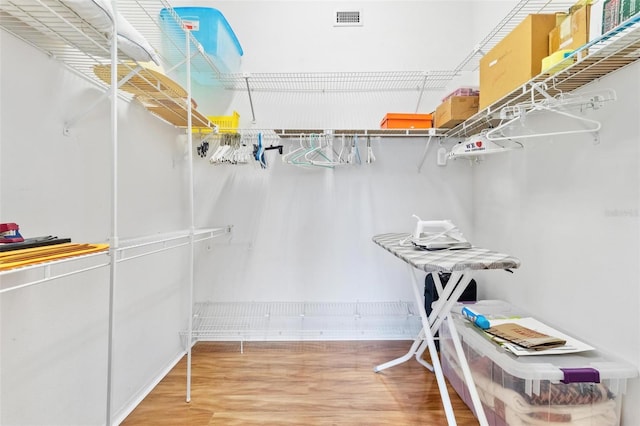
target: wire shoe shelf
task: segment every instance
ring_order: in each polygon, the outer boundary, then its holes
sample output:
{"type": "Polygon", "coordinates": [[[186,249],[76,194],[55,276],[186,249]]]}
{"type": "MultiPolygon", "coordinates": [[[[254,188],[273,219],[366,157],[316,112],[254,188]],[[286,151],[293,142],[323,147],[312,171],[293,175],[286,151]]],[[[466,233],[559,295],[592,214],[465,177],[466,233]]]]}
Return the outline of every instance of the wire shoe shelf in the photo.
{"type": "Polygon", "coordinates": [[[307,302],[209,302],[197,303],[194,309],[193,341],[279,341],[302,340],[399,340],[412,339],[421,329],[420,315],[412,302],[397,301],[393,302],[315,303],[307,302]]]}

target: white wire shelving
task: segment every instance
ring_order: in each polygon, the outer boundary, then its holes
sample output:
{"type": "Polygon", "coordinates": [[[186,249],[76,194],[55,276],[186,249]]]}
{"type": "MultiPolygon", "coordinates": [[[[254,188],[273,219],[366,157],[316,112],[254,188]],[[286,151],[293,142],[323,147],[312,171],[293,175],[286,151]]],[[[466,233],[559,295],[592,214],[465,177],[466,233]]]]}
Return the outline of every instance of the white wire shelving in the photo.
{"type": "MultiPolygon", "coordinates": [[[[55,260],[37,263],[2,271],[0,271],[0,294],[59,279],[109,266],[110,260],[108,251],[103,251],[55,260]]],[[[155,254],[164,251],[186,246],[190,244],[191,233],[187,230],[121,240],[118,247],[115,251],[116,261],[121,262],[155,254]]],[[[197,229],[193,232],[193,242],[196,243],[231,234],[232,226],[226,226],[217,228],[197,229]]]]}
{"type": "Polygon", "coordinates": [[[281,341],[316,340],[412,340],[422,327],[419,314],[413,302],[398,301],[396,302],[362,302],[344,303],[300,302],[219,302],[207,302],[197,303],[194,308],[194,320],[193,343],[200,341],[281,341]]]}
{"type": "MultiPolygon", "coordinates": [[[[120,242],[117,252],[117,262],[125,261],[185,246],[191,245],[191,232],[187,230],[183,231],[173,232],[155,236],[148,236],[132,239],[128,239],[120,242]]],[[[209,240],[220,236],[229,235],[232,231],[232,225],[223,227],[202,229],[193,230],[193,242],[197,243],[209,240]]]]}
{"type": "MultiPolygon", "coordinates": [[[[416,71],[334,72],[221,73],[208,55],[201,55],[203,60],[191,62],[193,67],[203,66],[207,69],[192,69],[192,72],[213,74],[225,90],[252,93],[266,92],[281,93],[295,92],[312,93],[351,93],[384,92],[410,93],[417,96],[418,106],[424,91],[443,91],[451,81],[463,72],[476,70],[481,57],[531,13],[553,13],[566,10],[576,2],[561,0],[520,0],[507,14],[474,48],[453,70],[416,71]]],[[[94,67],[100,64],[108,64],[109,52],[109,42],[104,35],[79,18],[61,0],[0,0],[0,25],[6,30],[55,58],[99,87],[106,88],[108,83],[96,75],[94,67]]],[[[187,54],[184,45],[165,32],[159,19],[162,9],[173,10],[166,0],[135,0],[118,3],[118,11],[144,36],[160,55],[164,65],[170,64],[169,56],[176,55],[183,57],[187,54]]],[[[152,103],[160,109],[156,114],[162,119],[180,127],[186,127],[184,116],[188,107],[183,100],[177,100],[175,95],[155,94],[141,101],[147,104],[152,103]]],[[[120,90],[119,95],[130,100],[159,81],[146,79],[143,73],[138,80],[127,82],[134,87],[126,91],[120,90]]],[[[444,131],[448,136],[457,136],[457,132],[464,127],[464,133],[483,126],[469,123],[464,126],[457,126],[454,131],[444,131]]],[[[419,135],[423,133],[408,129],[404,132],[380,132],[378,136],[419,135]]],[[[193,126],[211,127],[206,117],[200,115],[193,126]]],[[[123,60],[121,66],[134,73],[137,69],[130,61],[123,60]]],[[[192,52],[201,51],[201,46],[190,33],[193,46],[192,52]]],[[[486,121],[486,115],[481,115],[471,121],[486,121]]],[[[496,104],[488,110],[494,110],[501,105],[496,104]]],[[[372,134],[365,129],[364,134],[372,134]]]]}
{"type": "Polygon", "coordinates": [[[2,271],[0,271],[0,294],[63,278],[101,268],[109,266],[109,259],[107,250],[99,252],[81,255],[55,260],[37,263],[2,271]]]}
{"type": "Polygon", "coordinates": [[[590,42],[573,52],[566,60],[575,62],[566,68],[554,73],[541,73],[468,119],[463,123],[445,132],[445,136],[451,138],[461,138],[479,133],[484,130],[497,126],[503,118],[500,114],[501,110],[508,110],[522,104],[528,104],[543,101],[567,94],[635,62],[640,58],[640,15],[637,15],[616,28],[590,42]]]}
{"type": "MultiPolygon", "coordinates": [[[[164,43],[162,52],[178,51],[177,56],[186,66],[186,89],[147,64],[141,64],[117,52],[110,39],[117,38],[107,36],[69,7],[70,3],[58,0],[0,0],[0,28],[59,61],[70,70],[103,90],[104,94],[91,105],[86,106],[89,110],[110,97],[112,165],[111,188],[111,231],[107,256],[81,256],[68,261],[47,262],[26,270],[13,270],[6,273],[10,278],[3,277],[1,289],[7,291],[53,280],[57,278],[109,266],[109,299],[106,424],[111,424],[113,388],[113,332],[115,324],[115,310],[114,305],[118,263],[182,246],[189,246],[189,274],[191,289],[193,285],[193,262],[194,244],[230,232],[231,227],[195,231],[193,212],[193,158],[189,155],[189,205],[190,227],[188,231],[123,240],[118,236],[118,169],[117,165],[118,139],[117,127],[118,113],[117,97],[138,101],[161,120],[187,130],[189,146],[191,142],[192,127],[213,127],[207,118],[197,112],[191,98],[190,87],[191,62],[195,56],[200,56],[199,65],[207,67],[207,71],[217,75],[218,71],[199,44],[188,31],[183,33],[184,40],[176,40],[163,31],[159,22],[160,10],[166,8],[173,19],[180,21],[170,5],[162,0],[140,0],[112,3],[115,13],[121,14],[157,50],[164,43]],[[52,267],[70,264],[70,271],[52,273],[52,267]],[[75,265],[88,258],[100,260],[91,265],[79,267],[75,265]],[[40,269],[43,276],[32,277],[40,269]]],[[[63,134],[68,135],[71,127],[85,115],[81,113],[63,125],[63,134]]],[[[115,33],[121,20],[113,19],[110,28],[115,33]]],[[[170,63],[165,57],[160,61],[170,63]]]]}
{"type": "Polygon", "coordinates": [[[530,14],[553,13],[566,11],[577,2],[573,0],[520,0],[507,14],[500,22],[493,27],[490,31],[460,63],[454,70],[457,72],[468,71],[474,71],[478,69],[480,59],[530,14]]]}
{"type": "MultiPolygon", "coordinates": [[[[274,141],[281,139],[292,139],[312,135],[330,135],[335,138],[346,137],[414,137],[437,136],[445,136],[447,129],[437,129],[433,128],[423,129],[325,129],[294,129],[290,128],[284,129],[270,129],[240,128],[233,131],[242,137],[257,137],[260,133],[265,140],[274,141]]],[[[211,133],[196,133],[195,136],[199,138],[204,139],[211,137],[211,133]]]]}
{"type": "Polygon", "coordinates": [[[230,90],[243,91],[248,89],[253,92],[275,92],[279,93],[294,92],[319,92],[323,93],[336,92],[344,93],[359,92],[385,92],[389,91],[400,92],[406,91],[415,92],[427,90],[443,90],[449,81],[458,74],[454,71],[441,71],[390,71],[368,72],[320,72],[316,73],[308,72],[233,74],[226,74],[221,76],[221,83],[230,90]]]}
{"type": "MultiPolygon", "coordinates": [[[[109,69],[111,65],[110,40],[104,33],[80,17],[66,4],[59,0],[0,0],[0,28],[58,60],[67,68],[106,92],[110,84],[109,69]]],[[[155,69],[147,70],[150,64],[139,64],[119,52],[118,62],[119,96],[129,101],[136,99],[159,118],[177,127],[186,128],[189,109],[186,91],[178,84],[161,73],[156,75],[155,69]]],[[[158,54],[162,65],[169,62],[161,53],[185,57],[186,48],[180,42],[162,30],[159,20],[160,12],[163,8],[172,11],[170,4],[163,0],[136,0],[118,3],[118,12],[144,36],[158,54]]],[[[194,127],[214,127],[194,106],[191,110],[194,127]]],[[[200,55],[202,59],[197,63],[209,68],[205,71],[218,75],[218,70],[207,55],[200,55]]],[[[199,51],[199,44],[189,32],[194,54],[199,51]]],[[[175,19],[179,21],[179,17],[174,14],[175,19]]]]}

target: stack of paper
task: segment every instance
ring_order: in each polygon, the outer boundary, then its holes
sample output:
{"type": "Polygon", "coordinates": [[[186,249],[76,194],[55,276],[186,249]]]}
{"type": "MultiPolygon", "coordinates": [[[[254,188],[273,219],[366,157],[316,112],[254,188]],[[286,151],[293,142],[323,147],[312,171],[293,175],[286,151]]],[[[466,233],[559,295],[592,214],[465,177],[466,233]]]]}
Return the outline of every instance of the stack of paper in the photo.
{"type": "MultiPolygon", "coordinates": [[[[545,348],[535,345],[529,349],[523,346],[511,342],[505,339],[492,334],[487,333],[489,337],[516,355],[520,356],[529,355],[547,355],[573,353],[591,350],[595,349],[594,348],[570,336],[564,334],[531,317],[524,317],[526,318],[502,319],[491,320],[491,328],[501,330],[505,324],[514,324],[506,327],[511,330],[524,327],[547,337],[551,337],[550,342],[556,342],[545,348]],[[559,344],[562,340],[565,344],[559,344]]],[[[535,342],[535,340],[530,341],[535,342]]]]}

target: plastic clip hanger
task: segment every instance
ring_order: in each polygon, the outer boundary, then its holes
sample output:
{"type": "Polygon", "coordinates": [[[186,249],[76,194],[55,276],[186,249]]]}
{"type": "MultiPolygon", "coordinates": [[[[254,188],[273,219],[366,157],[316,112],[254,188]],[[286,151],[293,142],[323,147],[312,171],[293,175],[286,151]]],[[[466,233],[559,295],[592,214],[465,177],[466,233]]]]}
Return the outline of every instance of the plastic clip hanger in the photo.
{"type": "Polygon", "coordinates": [[[367,163],[371,163],[375,161],[376,159],[372,150],[370,136],[367,136],[367,163]]]}

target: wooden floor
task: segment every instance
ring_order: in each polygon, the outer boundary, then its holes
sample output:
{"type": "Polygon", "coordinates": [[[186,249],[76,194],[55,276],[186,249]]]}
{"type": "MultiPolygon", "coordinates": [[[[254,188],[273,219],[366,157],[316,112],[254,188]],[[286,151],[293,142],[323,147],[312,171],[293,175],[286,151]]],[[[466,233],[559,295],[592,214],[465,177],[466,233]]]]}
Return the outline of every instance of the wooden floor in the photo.
{"type": "MultiPolygon", "coordinates": [[[[435,376],[413,359],[405,363],[375,374],[374,366],[404,354],[412,342],[401,341],[343,342],[250,342],[244,344],[244,353],[240,353],[240,343],[198,343],[193,350],[191,403],[185,403],[186,375],[186,358],[182,360],[122,424],[127,426],[140,425],[381,425],[447,425],[435,376]]],[[[451,387],[448,387],[458,424],[462,426],[477,425],[477,420],[451,387]]]]}

